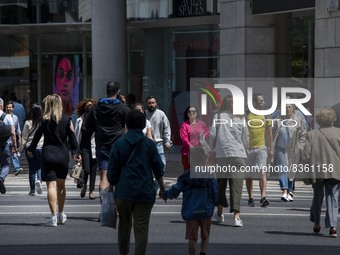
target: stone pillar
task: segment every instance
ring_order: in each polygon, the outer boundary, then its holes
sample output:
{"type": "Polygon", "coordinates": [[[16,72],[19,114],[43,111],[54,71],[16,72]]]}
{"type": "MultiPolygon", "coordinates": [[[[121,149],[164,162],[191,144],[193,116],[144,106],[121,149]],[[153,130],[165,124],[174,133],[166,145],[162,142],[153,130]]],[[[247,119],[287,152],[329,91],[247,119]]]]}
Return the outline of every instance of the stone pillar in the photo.
{"type": "Polygon", "coordinates": [[[106,96],[106,86],[107,82],[112,80],[120,82],[122,86],[122,93],[127,94],[127,60],[126,17],[126,1],[100,0],[102,1],[92,1],[92,82],[92,96],[95,100],[106,96]]]}
{"type": "Polygon", "coordinates": [[[275,20],[273,15],[267,15],[255,16],[251,14],[250,0],[220,0],[220,77],[251,78],[275,77],[275,28],[274,24],[275,20]]]}
{"type": "Polygon", "coordinates": [[[340,10],[329,12],[327,9],[328,5],[328,1],[322,0],[315,0],[315,15],[315,81],[314,86],[315,104],[316,110],[321,107],[325,106],[329,106],[340,102],[340,66],[339,62],[340,56],[340,10]]]}

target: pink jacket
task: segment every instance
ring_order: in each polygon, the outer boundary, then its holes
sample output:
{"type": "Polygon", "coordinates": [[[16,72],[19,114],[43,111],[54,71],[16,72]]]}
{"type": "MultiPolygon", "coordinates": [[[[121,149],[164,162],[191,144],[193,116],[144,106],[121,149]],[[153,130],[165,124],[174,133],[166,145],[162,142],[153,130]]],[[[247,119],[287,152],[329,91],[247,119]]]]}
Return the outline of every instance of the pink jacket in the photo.
{"type": "Polygon", "coordinates": [[[197,122],[195,126],[191,126],[189,121],[187,121],[183,122],[181,127],[180,130],[180,136],[182,141],[181,154],[186,155],[188,155],[191,146],[196,146],[200,145],[200,141],[199,138],[201,133],[204,136],[206,140],[209,138],[210,133],[206,125],[203,121],[197,120],[197,122]]]}

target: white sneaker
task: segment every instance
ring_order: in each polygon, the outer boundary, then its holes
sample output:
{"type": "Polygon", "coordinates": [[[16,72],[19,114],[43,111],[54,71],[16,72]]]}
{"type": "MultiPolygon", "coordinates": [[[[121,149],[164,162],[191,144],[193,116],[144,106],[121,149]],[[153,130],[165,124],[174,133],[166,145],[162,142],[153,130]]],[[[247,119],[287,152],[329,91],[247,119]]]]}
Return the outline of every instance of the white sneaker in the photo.
{"type": "Polygon", "coordinates": [[[66,222],[67,218],[66,214],[62,212],[59,212],[58,215],[58,222],[56,223],[60,224],[64,224],[66,222]]]}
{"type": "Polygon", "coordinates": [[[54,214],[46,224],[48,226],[53,227],[57,227],[57,214],[55,214],[55,216],[54,214]]]}
{"type": "Polygon", "coordinates": [[[288,194],[287,198],[289,202],[293,202],[294,201],[293,197],[289,194],[288,194]]]}
{"type": "Polygon", "coordinates": [[[243,225],[243,224],[242,220],[238,218],[234,218],[234,226],[237,227],[242,227],[243,225]]]}
{"type": "Polygon", "coordinates": [[[224,215],[223,214],[219,216],[216,211],[213,216],[214,218],[217,222],[218,223],[223,223],[224,221],[224,215]]]}
{"type": "Polygon", "coordinates": [[[35,183],[37,193],[40,194],[42,194],[43,191],[41,183],[38,179],[35,183]]]}
{"type": "Polygon", "coordinates": [[[281,201],[284,202],[289,202],[289,200],[288,195],[284,194],[283,196],[282,194],[281,201]]]}

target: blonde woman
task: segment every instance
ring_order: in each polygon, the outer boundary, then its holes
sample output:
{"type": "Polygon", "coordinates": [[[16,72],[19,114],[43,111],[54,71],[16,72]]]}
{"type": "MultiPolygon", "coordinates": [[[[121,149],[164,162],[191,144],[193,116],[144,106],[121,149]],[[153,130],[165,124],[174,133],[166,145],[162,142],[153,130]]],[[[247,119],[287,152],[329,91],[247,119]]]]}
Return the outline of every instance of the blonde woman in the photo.
{"type": "Polygon", "coordinates": [[[64,207],[66,195],[65,180],[68,173],[69,157],[69,152],[67,146],[67,140],[69,140],[73,159],[78,162],[81,160],[75,135],[74,134],[74,129],[72,124],[70,118],[62,115],[63,110],[62,105],[62,100],[58,94],[47,95],[43,101],[43,121],[37,130],[31,144],[27,149],[27,155],[32,158],[38,143],[42,135],[44,135],[44,140],[42,154],[42,180],[47,182],[47,198],[51,213],[51,217],[46,225],[55,227],[59,224],[64,224],[67,218],[64,212],[64,207]]]}

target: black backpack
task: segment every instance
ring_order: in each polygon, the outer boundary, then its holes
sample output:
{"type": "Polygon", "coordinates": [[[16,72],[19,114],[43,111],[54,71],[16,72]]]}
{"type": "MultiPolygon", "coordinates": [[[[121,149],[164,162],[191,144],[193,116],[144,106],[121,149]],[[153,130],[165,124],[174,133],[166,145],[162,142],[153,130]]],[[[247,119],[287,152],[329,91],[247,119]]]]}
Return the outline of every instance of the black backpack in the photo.
{"type": "Polygon", "coordinates": [[[6,113],[3,113],[0,117],[0,146],[1,146],[5,145],[8,139],[10,138],[11,134],[11,127],[5,124],[3,120],[5,119],[6,115],[6,113]]]}

